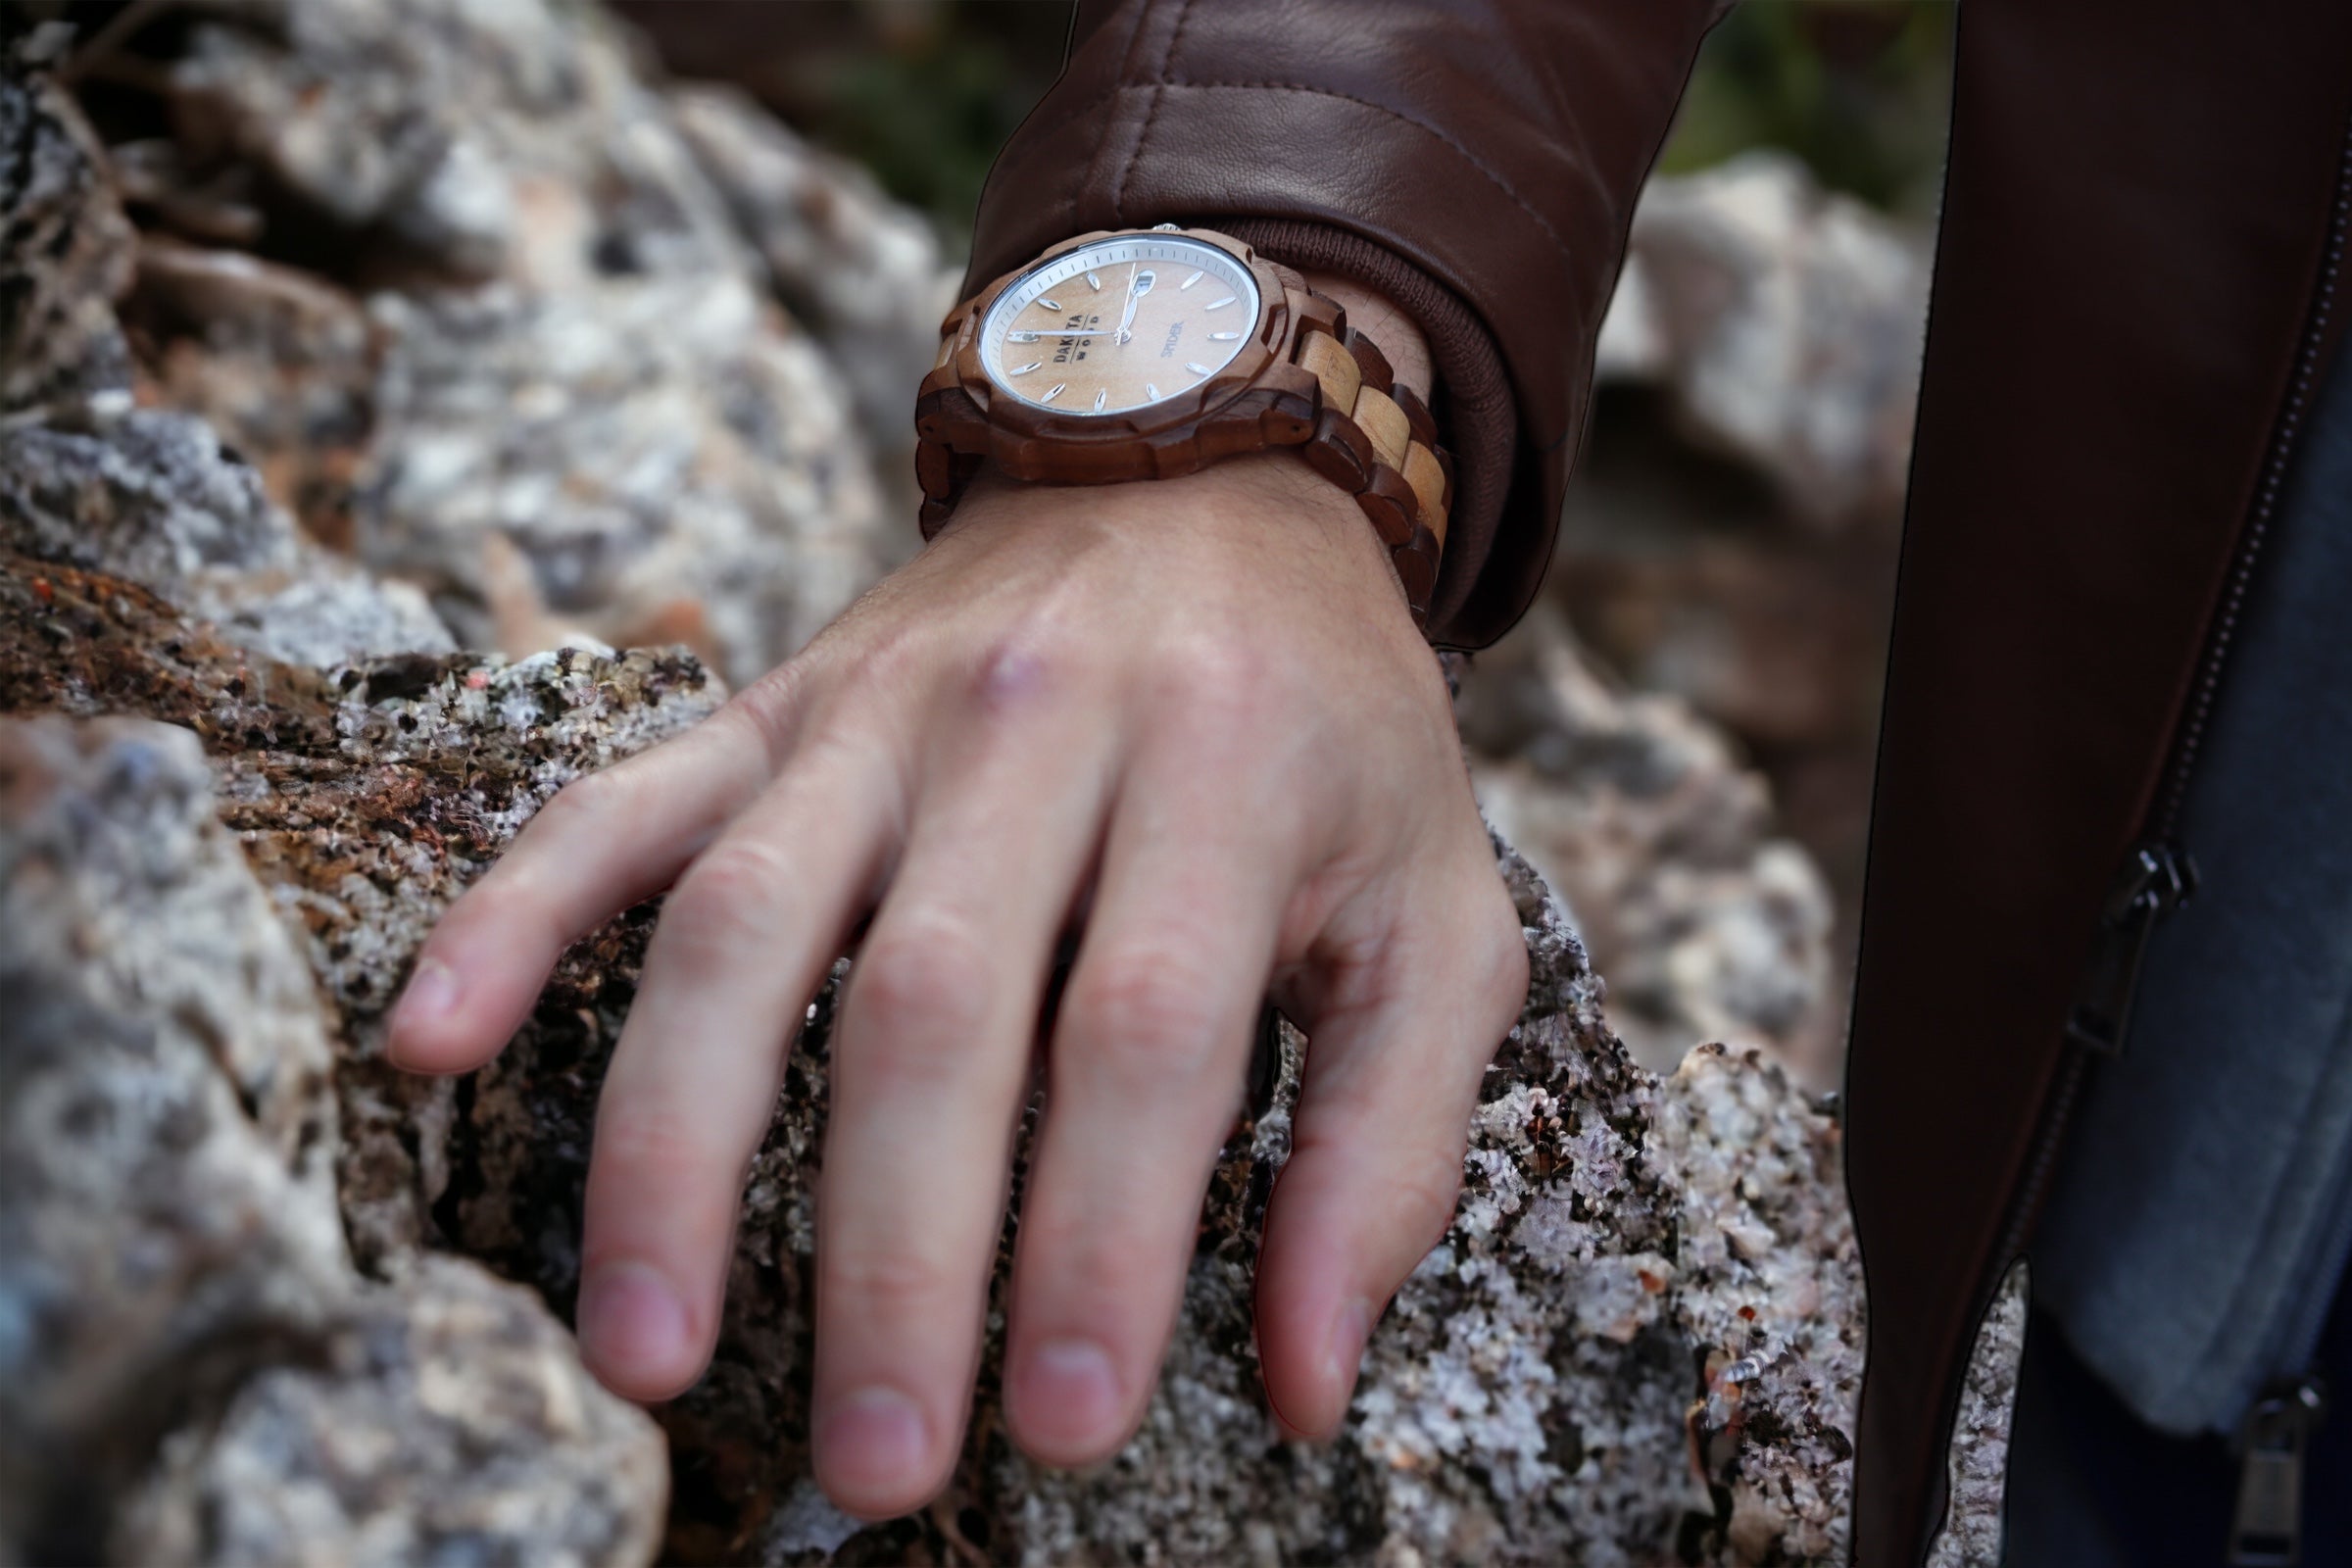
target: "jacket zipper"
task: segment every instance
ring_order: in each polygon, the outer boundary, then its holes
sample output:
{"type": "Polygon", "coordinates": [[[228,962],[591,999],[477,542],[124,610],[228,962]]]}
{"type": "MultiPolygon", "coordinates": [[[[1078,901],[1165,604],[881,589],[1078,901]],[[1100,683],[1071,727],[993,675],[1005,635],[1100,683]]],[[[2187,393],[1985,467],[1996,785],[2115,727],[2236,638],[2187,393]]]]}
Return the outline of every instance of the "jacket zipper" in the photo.
{"type": "MultiPolygon", "coordinates": [[[[2339,159],[2326,250],[2284,407],[2275,427],[2256,498],[2240,540],[2147,830],[2128,854],[2103,909],[2100,935],[2070,1010],[2064,1055],[1998,1250],[1979,1311],[2023,1248],[2046,1194],[2066,1128],[2093,1058],[2121,1052],[2149,943],[2156,928],[2194,893],[2195,863],[2178,841],[2180,820],[2246,598],[2315,389],[2314,379],[2330,318],[2352,212],[2352,130],[2339,159]]],[[[2231,1563],[2282,1565],[2298,1561],[2302,1453],[2324,1409],[2307,1380],[2288,1391],[2277,1386],[2250,1411],[2243,1432],[2237,1521],[2232,1531],[2231,1563]],[[2294,1500],[2293,1516],[2285,1533],[2263,1537],[2261,1525],[2283,1517],[2275,1506],[2281,1496],[2294,1500]]]]}
{"type": "Polygon", "coordinates": [[[2293,1568],[2301,1559],[2305,1461],[2311,1437],[2325,1416],[2325,1391],[2309,1377],[2274,1385],[2249,1408],[2236,1439],[2241,1466],[2227,1558],[2230,1568],[2293,1568]]]}
{"type": "Polygon", "coordinates": [[[2147,828],[2112,883],[2099,938],[2069,1017],[2065,1054],[2036,1132],[2031,1157],[1994,1257],[1997,1264],[1984,1296],[2021,1252],[2054,1171],[2060,1142],[2093,1057],[2121,1050],[2149,941],[2157,927],[2194,892],[2194,863],[2178,840],[2180,820],[2247,594],[2315,389],[2314,379],[2331,317],[2352,211],[2352,132],[2348,132],[2339,161],[2323,265],[2307,317],[2285,404],[2275,426],[2256,498],[2233,558],[2223,600],[2200,660],[2197,677],[2147,828]]]}

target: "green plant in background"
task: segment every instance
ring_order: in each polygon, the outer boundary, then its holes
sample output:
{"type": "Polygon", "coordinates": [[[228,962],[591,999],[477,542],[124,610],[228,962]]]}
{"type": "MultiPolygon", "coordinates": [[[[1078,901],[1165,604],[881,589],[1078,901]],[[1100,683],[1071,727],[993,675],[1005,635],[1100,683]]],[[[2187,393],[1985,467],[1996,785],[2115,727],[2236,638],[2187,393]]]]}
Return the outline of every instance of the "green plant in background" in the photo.
{"type": "MultiPolygon", "coordinates": [[[[616,0],[622,12],[656,38],[673,71],[741,81],[796,125],[870,169],[893,194],[932,216],[953,247],[962,244],[994,155],[1059,72],[1070,16],[1067,0],[801,0],[788,6],[738,0],[616,0]]],[[[1953,6],[1949,0],[1745,0],[1719,24],[1703,50],[1661,167],[1673,172],[1704,167],[1758,145],[1782,146],[1806,160],[1827,184],[1887,208],[1925,213],[1932,209],[1943,142],[1953,6]]]]}
{"type": "Polygon", "coordinates": [[[1006,13],[1061,12],[1063,7],[1024,3],[966,4],[942,9],[930,26],[905,29],[868,54],[840,61],[829,75],[827,100],[813,128],[824,140],[865,164],[895,195],[931,215],[944,230],[961,239],[968,231],[990,163],[1058,69],[1063,25],[1060,17],[1040,40],[1035,16],[1006,13]],[[1040,42],[1051,52],[1041,72],[1040,42]]]}
{"type": "Polygon", "coordinates": [[[1804,159],[1824,183],[1886,209],[1926,214],[1933,211],[1946,132],[1953,7],[1949,0],[1747,0],[1719,24],[1702,53],[1660,165],[1665,172],[1687,173],[1759,145],[1784,148],[1804,159]]]}

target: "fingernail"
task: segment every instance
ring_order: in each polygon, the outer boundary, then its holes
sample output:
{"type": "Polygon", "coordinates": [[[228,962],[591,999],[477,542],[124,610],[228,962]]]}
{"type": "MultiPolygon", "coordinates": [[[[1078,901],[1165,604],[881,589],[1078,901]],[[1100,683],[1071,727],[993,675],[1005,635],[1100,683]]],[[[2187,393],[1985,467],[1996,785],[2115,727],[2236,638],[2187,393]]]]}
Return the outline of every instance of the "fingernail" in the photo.
{"type": "Polygon", "coordinates": [[[1357,1377],[1373,1318],[1371,1302],[1357,1297],[1345,1304],[1335,1316],[1326,1341],[1327,1371],[1339,1392],[1343,1405],[1350,1396],[1357,1377]]]}
{"type": "Polygon", "coordinates": [[[418,961],[395,1008],[391,1022],[391,1037],[395,1042],[406,1028],[438,1021],[453,1010],[459,998],[456,975],[447,965],[428,956],[418,961]]]}
{"type": "Polygon", "coordinates": [[[1110,1356],[1101,1346],[1081,1338],[1046,1341],[1030,1352],[1020,1378],[1020,1416],[1025,1438],[1054,1447],[1086,1448],[1100,1443],[1123,1415],[1118,1382],[1110,1356]]]}
{"type": "Polygon", "coordinates": [[[626,1376],[660,1383],[673,1376],[687,1349],[688,1326],[685,1302],[661,1274],[644,1264],[627,1261],[599,1265],[583,1278],[577,1315],[578,1335],[596,1364],[626,1376]]]}
{"type": "Polygon", "coordinates": [[[890,1387],[874,1386],[853,1392],[833,1404],[823,1417],[815,1434],[818,1451],[831,1487],[839,1487],[853,1497],[899,1494],[906,1490],[909,1477],[923,1474],[928,1449],[921,1410],[909,1396],[890,1387]]]}

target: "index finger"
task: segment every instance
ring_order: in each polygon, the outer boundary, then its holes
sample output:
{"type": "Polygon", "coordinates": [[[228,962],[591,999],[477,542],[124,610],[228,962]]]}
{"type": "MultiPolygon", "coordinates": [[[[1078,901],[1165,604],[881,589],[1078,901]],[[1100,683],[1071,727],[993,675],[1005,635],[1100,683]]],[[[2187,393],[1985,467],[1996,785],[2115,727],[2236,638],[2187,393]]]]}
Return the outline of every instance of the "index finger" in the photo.
{"type": "Polygon", "coordinates": [[[396,1065],[418,1072],[448,1073],[471,1070],[493,1057],[523,1023],[563,950],[610,917],[669,886],[685,865],[750,801],[767,772],[767,748],[756,724],[733,704],[681,736],[564,787],[525,825],[505,855],[450,907],[422,946],[391,1019],[385,1054],[396,1065]]]}

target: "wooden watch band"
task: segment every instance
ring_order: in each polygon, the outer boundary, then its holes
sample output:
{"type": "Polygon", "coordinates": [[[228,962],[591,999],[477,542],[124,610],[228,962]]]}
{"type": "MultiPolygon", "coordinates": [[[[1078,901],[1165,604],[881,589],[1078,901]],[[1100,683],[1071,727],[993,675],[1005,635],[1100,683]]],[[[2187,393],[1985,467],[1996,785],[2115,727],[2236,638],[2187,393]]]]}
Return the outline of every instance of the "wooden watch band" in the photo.
{"type": "Polygon", "coordinates": [[[949,314],[937,362],[918,395],[916,475],[923,494],[920,517],[926,539],[947,521],[971,477],[992,458],[1012,476],[1042,482],[1094,483],[1177,475],[1241,452],[1295,446],[1317,473],[1354,497],[1388,552],[1415,622],[1425,628],[1446,535],[1454,476],[1428,407],[1410,388],[1399,384],[1378,347],[1348,324],[1344,306],[1313,291],[1288,267],[1252,259],[1274,303],[1264,321],[1259,362],[1211,404],[1158,426],[1108,428],[1100,437],[1063,428],[1049,434],[1038,417],[1011,428],[988,416],[988,394],[971,395],[982,368],[973,346],[976,326],[999,283],[949,314]]]}
{"type": "Polygon", "coordinates": [[[1312,434],[1300,453],[1317,472],[1353,495],[1390,553],[1417,624],[1424,623],[1435,585],[1452,491],[1451,461],[1438,444],[1435,421],[1425,404],[1410,388],[1397,384],[1386,359],[1365,336],[1346,326],[1343,314],[1327,327],[1318,321],[1301,324],[1293,362],[1316,377],[1320,396],[1312,434]]]}

